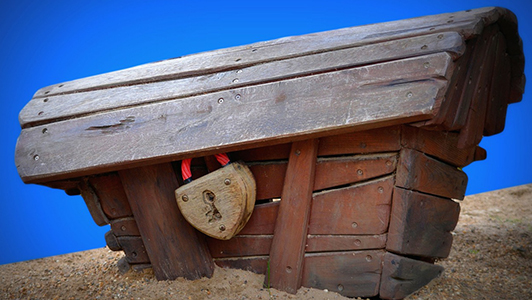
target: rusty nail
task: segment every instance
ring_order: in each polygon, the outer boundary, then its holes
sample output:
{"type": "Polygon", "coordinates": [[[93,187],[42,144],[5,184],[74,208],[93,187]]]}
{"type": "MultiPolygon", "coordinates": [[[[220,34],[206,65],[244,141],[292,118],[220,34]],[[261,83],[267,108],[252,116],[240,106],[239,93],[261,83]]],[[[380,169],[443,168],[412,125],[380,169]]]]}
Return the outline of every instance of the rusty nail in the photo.
{"type": "Polygon", "coordinates": [[[224,181],[225,185],[230,185],[231,184],[231,180],[228,178],[227,177],[224,181]]]}
{"type": "Polygon", "coordinates": [[[358,176],[359,175],[363,175],[363,170],[359,169],[357,171],[358,176]]]}
{"type": "Polygon", "coordinates": [[[300,150],[296,150],[295,153],[296,156],[298,156],[302,153],[301,152],[300,150]]]}
{"type": "Polygon", "coordinates": [[[287,266],[285,270],[286,270],[287,273],[291,273],[292,272],[292,268],[289,266],[287,266]]]}
{"type": "Polygon", "coordinates": [[[187,195],[183,195],[182,198],[183,201],[186,202],[189,200],[188,196],[187,195]]]}

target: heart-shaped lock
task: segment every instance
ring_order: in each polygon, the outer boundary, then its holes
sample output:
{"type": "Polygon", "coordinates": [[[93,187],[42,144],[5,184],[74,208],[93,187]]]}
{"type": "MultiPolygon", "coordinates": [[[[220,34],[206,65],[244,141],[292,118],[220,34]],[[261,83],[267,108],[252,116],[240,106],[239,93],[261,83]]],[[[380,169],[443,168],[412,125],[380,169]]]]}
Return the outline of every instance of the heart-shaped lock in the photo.
{"type": "MultiPolygon", "coordinates": [[[[229,163],[229,159],[225,155],[217,155],[218,161],[224,166],[217,170],[183,185],[175,190],[176,201],[183,216],[191,225],[206,235],[223,240],[228,240],[238,233],[245,225],[251,216],[255,204],[256,186],[253,175],[246,165],[239,162],[229,163]]],[[[185,182],[190,181],[190,160],[182,162],[183,175],[185,182]]]]}

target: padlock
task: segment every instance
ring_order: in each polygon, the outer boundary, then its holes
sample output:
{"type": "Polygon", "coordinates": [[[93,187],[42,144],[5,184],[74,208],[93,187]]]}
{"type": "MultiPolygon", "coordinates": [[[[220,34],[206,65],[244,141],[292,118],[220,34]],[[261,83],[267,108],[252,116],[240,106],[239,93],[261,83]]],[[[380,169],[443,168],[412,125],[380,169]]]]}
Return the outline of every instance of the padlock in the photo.
{"type": "Polygon", "coordinates": [[[211,237],[223,240],[231,239],[244,227],[251,216],[255,204],[256,186],[252,172],[244,163],[238,162],[230,163],[226,155],[215,155],[223,167],[191,182],[190,165],[190,159],[182,161],[182,170],[185,184],[175,190],[176,201],[183,216],[190,224],[201,232],[211,237]]]}

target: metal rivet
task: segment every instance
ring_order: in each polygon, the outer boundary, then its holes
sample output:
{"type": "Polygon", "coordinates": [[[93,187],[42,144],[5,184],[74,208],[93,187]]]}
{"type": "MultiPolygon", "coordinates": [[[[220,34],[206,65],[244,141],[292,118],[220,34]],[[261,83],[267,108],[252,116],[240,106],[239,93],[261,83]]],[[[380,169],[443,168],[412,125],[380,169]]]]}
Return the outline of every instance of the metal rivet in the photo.
{"type": "Polygon", "coordinates": [[[183,195],[182,198],[183,201],[186,202],[189,200],[188,196],[187,195],[183,195]]]}
{"type": "Polygon", "coordinates": [[[361,240],[357,239],[354,241],[354,245],[357,246],[361,246],[362,243],[361,240]]]}
{"type": "Polygon", "coordinates": [[[236,73],[239,74],[243,72],[242,70],[237,70],[236,73]]]}
{"type": "Polygon", "coordinates": [[[231,180],[227,178],[224,180],[224,184],[226,185],[230,185],[231,184],[231,180]]]}
{"type": "Polygon", "coordinates": [[[358,176],[359,175],[363,175],[363,170],[359,169],[357,171],[358,176]]]}
{"type": "Polygon", "coordinates": [[[47,127],[46,129],[45,127],[42,131],[43,134],[46,134],[48,131],[47,127]]]}
{"type": "Polygon", "coordinates": [[[355,222],[352,223],[352,228],[357,228],[358,226],[359,225],[355,222]]]}
{"type": "Polygon", "coordinates": [[[366,258],[367,261],[370,262],[372,261],[372,256],[371,255],[367,255],[366,258]]]}
{"type": "Polygon", "coordinates": [[[242,95],[239,94],[235,95],[235,99],[238,100],[242,99],[241,98],[241,96],[242,95]]]}
{"type": "Polygon", "coordinates": [[[382,194],[384,192],[384,188],[381,186],[378,187],[378,192],[382,194]]]}
{"type": "Polygon", "coordinates": [[[392,166],[392,161],[388,160],[387,162],[386,160],[386,165],[388,166],[392,166]]]}
{"type": "Polygon", "coordinates": [[[225,224],[224,226],[223,224],[219,226],[219,230],[221,231],[225,231],[226,229],[225,224]]]}
{"type": "Polygon", "coordinates": [[[38,161],[40,157],[38,155],[34,155],[33,159],[36,161],[38,161]]]}
{"type": "Polygon", "coordinates": [[[411,92],[409,92],[405,95],[409,98],[411,98],[413,95],[413,93],[411,92]]]}
{"type": "Polygon", "coordinates": [[[137,253],[135,252],[131,252],[131,256],[133,257],[137,257],[137,253]]]}
{"type": "Polygon", "coordinates": [[[219,98],[218,101],[219,104],[222,104],[224,102],[224,98],[219,98]]]}

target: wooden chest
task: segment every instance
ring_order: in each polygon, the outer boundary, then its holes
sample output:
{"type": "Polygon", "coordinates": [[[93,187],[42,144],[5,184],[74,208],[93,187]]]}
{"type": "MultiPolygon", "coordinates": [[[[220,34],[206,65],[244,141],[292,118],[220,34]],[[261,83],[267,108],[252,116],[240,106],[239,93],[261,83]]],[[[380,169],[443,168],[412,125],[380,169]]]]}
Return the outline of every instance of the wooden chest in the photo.
{"type": "Polygon", "coordinates": [[[463,199],[468,178],[461,168],[487,155],[478,145],[482,137],[503,131],[507,105],[521,100],[524,89],[524,57],[514,14],[502,8],[486,8],[299,36],[191,55],[46,87],[38,91],[20,114],[21,132],[16,149],[16,165],[23,181],[66,190],[67,194],[82,195],[97,225],[112,225],[105,237],[109,248],[126,252],[121,267],[138,269],[152,267],[158,280],[212,276],[214,264],[266,274],[265,285],[294,293],[302,286],[326,289],[351,297],[361,296],[400,300],[429,282],[444,270],[433,261],[448,257],[460,209],[458,200],[463,199]],[[226,153],[234,161],[244,161],[256,180],[256,204],[250,220],[238,235],[225,241],[205,237],[188,224],[179,211],[173,191],[183,183],[179,173],[181,159],[192,158],[193,179],[217,169],[213,154],[226,153]]]}

